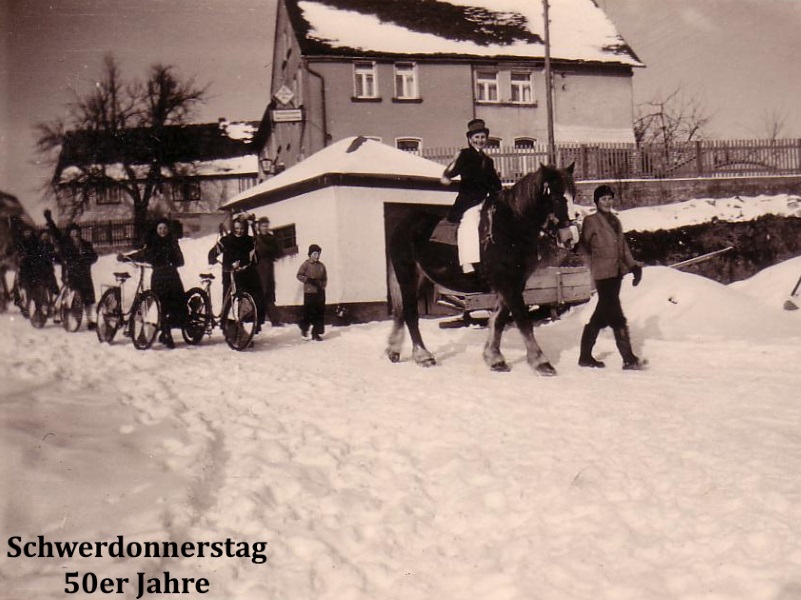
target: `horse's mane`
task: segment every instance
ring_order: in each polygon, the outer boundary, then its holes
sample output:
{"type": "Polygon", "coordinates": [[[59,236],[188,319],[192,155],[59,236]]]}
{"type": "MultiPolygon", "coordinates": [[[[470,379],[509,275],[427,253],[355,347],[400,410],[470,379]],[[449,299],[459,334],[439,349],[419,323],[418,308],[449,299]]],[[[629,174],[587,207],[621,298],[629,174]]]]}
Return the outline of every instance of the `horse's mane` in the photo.
{"type": "Polygon", "coordinates": [[[503,203],[509,206],[510,209],[519,216],[522,217],[529,213],[531,209],[527,201],[531,199],[539,199],[545,179],[545,170],[548,168],[542,165],[535,171],[527,173],[510,188],[504,190],[499,199],[503,203]]]}

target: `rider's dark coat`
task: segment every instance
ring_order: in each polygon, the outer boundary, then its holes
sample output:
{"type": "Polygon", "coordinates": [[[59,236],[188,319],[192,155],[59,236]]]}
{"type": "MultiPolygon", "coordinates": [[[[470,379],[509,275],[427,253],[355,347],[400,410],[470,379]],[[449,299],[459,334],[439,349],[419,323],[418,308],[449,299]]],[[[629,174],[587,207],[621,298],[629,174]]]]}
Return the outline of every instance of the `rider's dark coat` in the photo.
{"type": "Polygon", "coordinates": [[[479,204],[490,194],[502,190],[502,184],[494,166],[494,161],[488,155],[470,146],[462,149],[454,162],[446,170],[444,175],[450,178],[461,176],[458,196],[448,215],[448,220],[452,222],[459,222],[463,214],[470,208],[479,204]]]}

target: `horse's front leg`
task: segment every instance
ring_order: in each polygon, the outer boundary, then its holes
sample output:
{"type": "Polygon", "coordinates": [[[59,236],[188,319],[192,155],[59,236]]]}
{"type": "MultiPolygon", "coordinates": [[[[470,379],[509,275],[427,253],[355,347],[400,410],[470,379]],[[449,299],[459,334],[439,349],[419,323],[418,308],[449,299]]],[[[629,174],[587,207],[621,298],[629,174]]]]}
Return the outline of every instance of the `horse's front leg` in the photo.
{"type": "Polygon", "coordinates": [[[510,309],[512,318],[516,324],[525,342],[527,353],[527,362],[538,374],[546,376],[553,376],[557,374],[555,369],[544,354],[536,340],[533,331],[533,325],[526,306],[523,300],[522,293],[513,295],[510,299],[508,296],[506,301],[510,309]]]}
{"type": "Polygon", "coordinates": [[[500,372],[506,372],[510,370],[509,366],[501,352],[500,347],[503,330],[510,320],[510,316],[508,308],[499,299],[496,303],[488,325],[488,337],[484,347],[483,354],[484,361],[493,371],[500,372]]]}

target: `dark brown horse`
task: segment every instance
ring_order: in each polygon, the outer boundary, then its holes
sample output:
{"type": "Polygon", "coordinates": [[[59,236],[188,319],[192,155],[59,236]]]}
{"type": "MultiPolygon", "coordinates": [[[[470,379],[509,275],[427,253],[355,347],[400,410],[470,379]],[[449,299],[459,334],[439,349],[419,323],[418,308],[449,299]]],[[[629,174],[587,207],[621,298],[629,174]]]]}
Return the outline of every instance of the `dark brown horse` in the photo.
{"type": "Polygon", "coordinates": [[[393,312],[393,328],[386,353],[392,362],[399,362],[404,333],[404,323],[409,330],[413,345],[413,358],[419,365],[428,366],[436,364],[435,358],[425,347],[419,329],[418,301],[419,287],[424,277],[445,288],[466,293],[493,290],[497,295],[497,301],[489,322],[489,336],[483,350],[484,360],[493,371],[508,371],[509,367],[500,351],[501,338],[505,326],[513,320],[525,339],[528,363],[540,374],[555,376],[556,372],[538,345],[523,297],[526,281],[537,266],[543,241],[558,230],[569,225],[567,198],[576,196],[572,165],[564,169],[541,165],[538,170],[523,177],[512,187],[487,200],[482,208],[480,225],[481,265],[478,273],[462,274],[455,245],[441,243],[431,238],[440,221],[439,215],[418,212],[399,223],[391,237],[389,245],[389,264],[390,290],[393,312]]]}

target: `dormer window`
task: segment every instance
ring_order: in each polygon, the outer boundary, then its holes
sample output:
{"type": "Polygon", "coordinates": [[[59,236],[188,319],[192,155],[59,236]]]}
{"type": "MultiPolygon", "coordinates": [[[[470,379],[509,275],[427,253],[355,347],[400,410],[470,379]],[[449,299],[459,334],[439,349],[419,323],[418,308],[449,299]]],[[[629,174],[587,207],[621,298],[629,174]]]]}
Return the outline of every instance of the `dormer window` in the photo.
{"type": "Polygon", "coordinates": [[[374,62],[356,62],[354,65],[354,98],[378,98],[377,81],[376,66],[374,62]]]}

